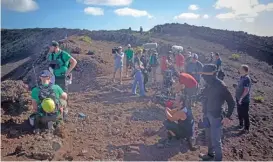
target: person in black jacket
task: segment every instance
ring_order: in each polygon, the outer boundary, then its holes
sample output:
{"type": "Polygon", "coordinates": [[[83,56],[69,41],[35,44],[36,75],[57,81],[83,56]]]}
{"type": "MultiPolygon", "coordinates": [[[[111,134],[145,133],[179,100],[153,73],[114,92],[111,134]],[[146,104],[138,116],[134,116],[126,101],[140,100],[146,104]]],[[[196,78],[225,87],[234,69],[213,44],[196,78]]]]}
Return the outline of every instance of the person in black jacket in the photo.
{"type": "Polygon", "coordinates": [[[235,106],[235,102],[230,92],[224,82],[217,77],[217,69],[216,65],[210,64],[204,66],[202,70],[202,76],[206,83],[206,86],[203,92],[204,99],[203,106],[203,110],[204,116],[203,120],[207,123],[206,134],[209,140],[208,143],[208,154],[200,154],[200,158],[204,160],[209,160],[222,161],[222,143],[221,141],[222,123],[225,124],[229,121],[232,114],[235,106]],[[225,101],[228,105],[228,110],[226,114],[222,107],[225,101]]]}

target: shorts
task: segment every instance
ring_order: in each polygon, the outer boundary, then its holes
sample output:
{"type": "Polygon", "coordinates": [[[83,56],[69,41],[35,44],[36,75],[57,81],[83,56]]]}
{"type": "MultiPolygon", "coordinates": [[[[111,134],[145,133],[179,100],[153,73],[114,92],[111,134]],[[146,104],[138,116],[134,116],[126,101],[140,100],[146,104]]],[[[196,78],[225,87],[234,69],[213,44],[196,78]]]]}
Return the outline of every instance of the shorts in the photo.
{"type": "Polygon", "coordinates": [[[133,67],[133,63],[132,59],[130,60],[126,59],[126,67],[133,67]]]}
{"type": "Polygon", "coordinates": [[[123,65],[117,65],[116,63],[114,70],[116,72],[118,70],[122,71],[123,65]]]}

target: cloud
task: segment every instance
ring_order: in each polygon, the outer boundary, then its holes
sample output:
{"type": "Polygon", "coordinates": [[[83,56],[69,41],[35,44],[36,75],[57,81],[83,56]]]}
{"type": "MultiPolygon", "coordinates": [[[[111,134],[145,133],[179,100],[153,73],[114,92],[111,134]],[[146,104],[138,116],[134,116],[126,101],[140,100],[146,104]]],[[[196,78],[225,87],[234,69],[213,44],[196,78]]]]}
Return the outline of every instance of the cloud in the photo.
{"type": "Polygon", "coordinates": [[[272,11],[273,9],[273,3],[264,4],[260,4],[258,0],[217,0],[217,1],[214,6],[217,9],[228,9],[231,11],[227,13],[223,13],[216,15],[216,18],[223,20],[228,19],[232,19],[243,20],[247,22],[253,22],[255,19],[259,14],[259,13],[267,11],[272,11]]]}
{"type": "Polygon", "coordinates": [[[199,9],[200,8],[196,5],[191,5],[188,7],[189,10],[193,10],[194,11],[199,9]]]}
{"type": "Polygon", "coordinates": [[[84,9],[85,14],[97,16],[104,15],[104,10],[100,8],[94,7],[88,7],[84,9]]]}
{"type": "Polygon", "coordinates": [[[179,15],[174,17],[175,20],[180,19],[196,19],[200,18],[200,15],[199,14],[191,13],[182,13],[179,15]]]}
{"type": "Polygon", "coordinates": [[[2,6],[10,10],[16,11],[19,12],[27,12],[37,10],[39,8],[37,3],[33,0],[1,0],[1,2],[2,6]]]}
{"type": "Polygon", "coordinates": [[[204,15],[203,16],[204,19],[208,19],[209,17],[210,16],[206,14],[204,15]]]}
{"type": "Polygon", "coordinates": [[[134,0],[75,0],[78,2],[85,3],[83,4],[90,5],[96,5],[111,6],[126,6],[130,5],[133,1],[134,0]]]}
{"type": "Polygon", "coordinates": [[[149,18],[153,18],[154,17],[147,12],[148,11],[143,10],[139,10],[126,7],[127,8],[123,8],[117,9],[115,10],[114,13],[120,16],[125,16],[140,17],[145,17],[145,16],[149,18]]]}

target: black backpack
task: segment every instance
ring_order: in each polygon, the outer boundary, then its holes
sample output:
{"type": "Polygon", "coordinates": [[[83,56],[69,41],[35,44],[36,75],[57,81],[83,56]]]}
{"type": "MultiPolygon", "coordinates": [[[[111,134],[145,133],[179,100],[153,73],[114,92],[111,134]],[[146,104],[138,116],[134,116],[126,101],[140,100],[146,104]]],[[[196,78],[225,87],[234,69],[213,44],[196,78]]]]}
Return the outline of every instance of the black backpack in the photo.
{"type": "MultiPolygon", "coordinates": [[[[52,84],[51,83],[47,86],[40,85],[39,88],[40,89],[39,96],[38,96],[40,101],[42,102],[43,100],[47,98],[51,98],[54,102],[55,103],[55,107],[56,107],[54,112],[50,113],[50,114],[54,114],[58,113],[60,109],[59,109],[60,107],[59,102],[56,97],[56,95],[52,87],[54,85],[52,84]]],[[[47,114],[49,113],[47,113],[42,110],[43,113],[47,114]]]]}
{"type": "MultiPolygon", "coordinates": [[[[56,67],[56,65],[54,66],[55,65],[51,66],[54,70],[55,69],[60,68],[60,66],[66,66],[66,64],[64,63],[66,63],[63,57],[63,52],[61,49],[61,52],[54,61],[54,55],[55,54],[51,53],[51,60],[52,64],[56,64],[56,62],[59,58],[62,62],[62,65],[59,65],[59,67],[56,67]]],[[[69,61],[68,68],[70,67],[70,63],[69,61]]]]}

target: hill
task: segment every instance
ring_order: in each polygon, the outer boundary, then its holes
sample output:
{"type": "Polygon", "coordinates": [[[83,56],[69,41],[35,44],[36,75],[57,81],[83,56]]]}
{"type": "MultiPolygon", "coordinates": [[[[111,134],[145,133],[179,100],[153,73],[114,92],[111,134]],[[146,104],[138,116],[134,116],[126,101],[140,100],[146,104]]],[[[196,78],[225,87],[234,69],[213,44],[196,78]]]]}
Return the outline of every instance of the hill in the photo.
{"type": "MultiPolygon", "coordinates": [[[[142,33],[127,30],[109,31],[93,31],[74,29],[30,29],[12,30],[2,29],[1,56],[1,138],[2,142],[1,155],[2,160],[96,160],[180,160],[198,160],[199,151],[206,151],[204,132],[196,127],[196,136],[199,147],[197,151],[189,151],[184,142],[171,148],[158,148],[158,139],[166,137],[166,131],[161,123],[165,120],[164,108],[150,102],[155,90],[153,86],[149,85],[149,91],[146,98],[141,98],[131,95],[131,78],[124,78],[124,85],[118,85],[112,82],[113,61],[111,49],[117,46],[126,46],[129,42],[134,48],[148,42],[157,42],[159,46],[158,53],[163,54],[169,51],[172,45],[181,45],[188,51],[198,53],[201,61],[205,63],[211,52],[220,52],[223,60],[223,68],[226,74],[225,82],[233,94],[234,92],[233,84],[237,83],[239,78],[238,69],[242,63],[250,65],[251,70],[250,74],[253,84],[250,110],[251,130],[249,134],[241,134],[233,125],[237,125],[236,112],[231,123],[224,130],[224,160],[272,160],[273,150],[273,118],[273,102],[272,37],[259,37],[241,32],[236,32],[192,26],[185,24],[166,24],[157,26],[147,32],[142,33]],[[27,119],[31,112],[29,91],[25,84],[35,85],[35,78],[33,67],[37,73],[46,67],[46,59],[48,52],[48,45],[53,40],[58,40],[64,50],[68,50],[79,62],[73,73],[73,82],[69,89],[69,120],[61,130],[52,133],[43,133],[39,135],[32,135],[27,119]],[[229,59],[234,53],[240,57],[236,60],[229,59]],[[83,119],[78,117],[78,113],[84,113],[87,117],[83,119]],[[92,41],[86,41],[86,37],[90,37],[92,41]],[[20,153],[11,154],[15,150],[20,153]]],[[[193,109],[196,123],[202,118],[201,104],[197,104],[193,109]]],[[[158,69],[157,79],[161,80],[160,69],[158,69]]]]}

